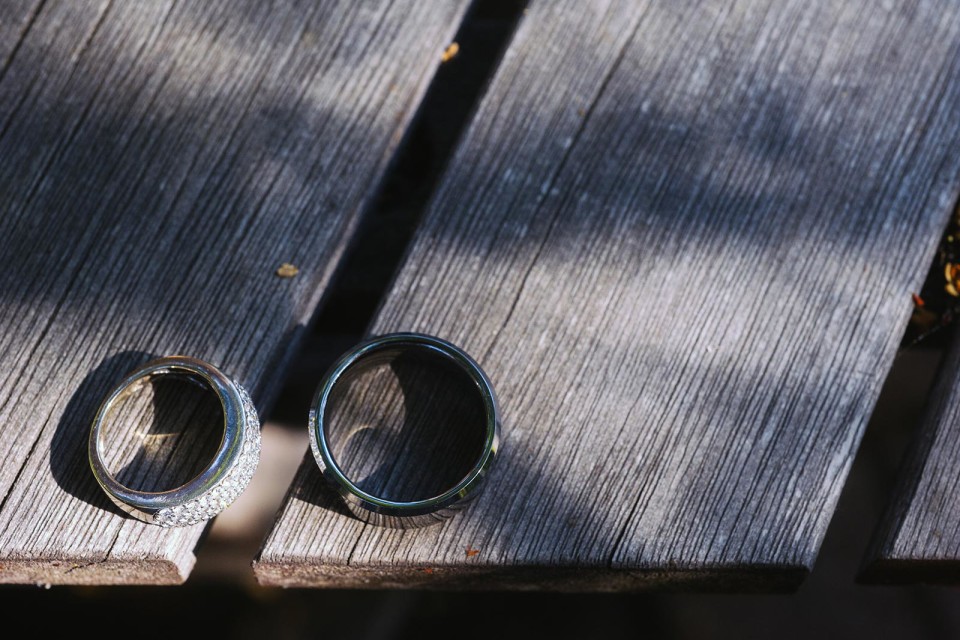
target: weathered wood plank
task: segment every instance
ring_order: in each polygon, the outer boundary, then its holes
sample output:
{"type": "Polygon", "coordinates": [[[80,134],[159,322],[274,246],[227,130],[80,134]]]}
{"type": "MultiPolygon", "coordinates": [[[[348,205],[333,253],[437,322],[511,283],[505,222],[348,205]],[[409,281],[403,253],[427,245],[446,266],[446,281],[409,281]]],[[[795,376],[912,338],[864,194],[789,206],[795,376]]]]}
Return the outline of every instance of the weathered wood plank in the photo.
{"type": "Polygon", "coordinates": [[[22,42],[25,35],[29,31],[42,3],[42,0],[34,0],[30,2],[5,3],[0,9],[0,77],[5,74],[10,61],[22,42]]]}
{"type": "Polygon", "coordinates": [[[960,365],[960,341],[955,336],[938,373],[938,377],[915,441],[901,469],[898,488],[888,511],[878,529],[862,575],[863,580],[881,582],[919,582],[960,583],[960,504],[957,499],[960,480],[960,391],[957,382],[960,365]]]}
{"type": "Polygon", "coordinates": [[[298,586],[538,586],[609,589],[728,583],[768,586],[796,584],[812,564],[860,438],[910,311],[910,292],[917,290],[960,185],[960,7],[942,1],[885,7],[838,1],[827,2],[533,2],[437,194],[371,331],[414,330],[449,338],[477,357],[498,388],[504,415],[503,455],[484,496],[464,514],[439,527],[405,532],[366,526],[336,510],[311,459],[306,460],[254,568],[263,584],[298,586]]]}
{"type": "MultiPolygon", "coordinates": [[[[175,583],[187,577],[202,527],[166,531],[122,517],[98,492],[85,461],[85,438],[98,401],[121,375],[150,356],[184,352],[217,363],[246,386],[260,405],[270,400],[289,354],[324,289],[467,5],[464,0],[439,4],[375,2],[47,2],[34,18],[30,3],[10,3],[3,13],[22,13],[25,20],[0,22],[3,33],[22,33],[22,41],[9,51],[4,37],[0,57],[8,56],[0,85],[0,254],[4,263],[0,278],[0,453],[0,582],[93,583],[175,583]],[[274,274],[283,261],[299,266],[299,275],[287,280],[274,274]]],[[[140,403],[137,424],[157,445],[132,446],[133,430],[117,443],[117,461],[133,464],[123,472],[147,486],[186,473],[197,462],[187,455],[199,437],[170,438],[148,420],[149,403],[140,403]]],[[[175,390],[159,407],[184,404],[175,390]]]]}

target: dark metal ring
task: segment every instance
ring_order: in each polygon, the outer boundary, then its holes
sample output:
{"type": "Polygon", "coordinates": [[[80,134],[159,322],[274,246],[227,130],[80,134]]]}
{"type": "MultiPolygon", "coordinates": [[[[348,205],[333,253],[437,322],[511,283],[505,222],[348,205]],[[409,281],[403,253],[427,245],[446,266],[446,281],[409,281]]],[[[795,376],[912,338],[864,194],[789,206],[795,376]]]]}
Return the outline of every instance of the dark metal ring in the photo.
{"type": "Polygon", "coordinates": [[[461,349],[439,338],[417,333],[394,333],[373,338],[360,344],[342,356],[327,374],[317,390],[309,415],[309,433],[312,452],[323,475],[342,497],[350,511],[360,519],[373,524],[398,528],[410,528],[426,526],[444,521],[466,506],[479,492],[485,475],[489,472],[497,453],[500,431],[498,404],[490,381],[477,363],[461,349]],[[361,489],[345,475],[331,453],[326,428],[328,405],[331,394],[336,386],[353,367],[375,355],[388,351],[401,351],[411,349],[423,350],[437,354],[456,365],[469,376],[481,398],[484,409],[484,439],[481,452],[474,465],[458,483],[438,495],[426,499],[410,501],[394,501],[373,495],[361,489]]]}

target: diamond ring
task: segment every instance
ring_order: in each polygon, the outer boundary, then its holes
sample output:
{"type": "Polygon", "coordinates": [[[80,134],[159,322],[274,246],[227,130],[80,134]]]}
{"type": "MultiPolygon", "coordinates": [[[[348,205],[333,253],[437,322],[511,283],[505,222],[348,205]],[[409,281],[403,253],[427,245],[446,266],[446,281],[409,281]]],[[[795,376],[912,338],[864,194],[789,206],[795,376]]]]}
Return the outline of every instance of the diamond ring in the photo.
{"type": "Polygon", "coordinates": [[[121,509],[135,518],[164,527],[189,526],[214,517],[235,500],[247,486],[259,461],[260,449],[260,425],[255,407],[243,387],[226,376],[214,366],[199,359],[183,356],[171,356],[150,361],[131,373],[111,391],[101,406],[92,424],[89,440],[89,461],[96,480],[112,501],[121,509]],[[160,492],[139,491],[121,484],[106,467],[103,454],[105,444],[103,429],[106,418],[116,403],[140,390],[151,380],[161,376],[175,376],[199,383],[216,394],[220,402],[223,416],[223,434],[216,454],[201,473],[180,487],[160,492]]]}
{"type": "MultiPolygon", "coordinates": [[[[317,391],[309,415],[309,434],[312,453],[323,475],[340,495],[351,512],[360,519],[372,524],[400,528],[413,528],[439,523],[451,517],[479,494],[484,477],[490,469],[497,454],[500,431],[500,421],[497,401],[490,381],[475,361],[459,348],[439,338],[417,333],[396,333],[376,337],[355,347],[342,356],[327,374],[317,391]],[[414,353],[437,357],[459,374],[465,374],[470,394],[476,393],[477,407],[482,413],[482,432],[478,434],[479,451],[471,453],[470,468],[456,483],[425,499],[402,501],[375,495],[363,489],[343,471],[344,467],[335,458],[330,444],[331,396],[341,382],[348,386],[365,366],[394,361],[414,353]]],[[[352,425],[351,430],[362,429],[361,425],[352,425]]]]}

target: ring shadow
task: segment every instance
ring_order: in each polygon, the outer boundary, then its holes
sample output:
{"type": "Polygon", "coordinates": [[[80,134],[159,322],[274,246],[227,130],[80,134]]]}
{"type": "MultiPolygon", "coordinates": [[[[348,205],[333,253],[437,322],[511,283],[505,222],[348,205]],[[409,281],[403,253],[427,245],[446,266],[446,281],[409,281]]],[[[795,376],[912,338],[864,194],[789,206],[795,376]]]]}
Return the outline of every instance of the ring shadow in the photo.
{"type": "Polygon", "coordinates": [[[110,417],[110,425],[117,429],[116,436],[109,436],[112,463],[107,468],[116,468],[115,477],[121,484],[144,492],[161,492],[183,485],[200,474],[215,456],[223,437],[223,408],[216,394],[203,382],[189,375],[169,374],[151,379],[142,389],[125,400],[110,417]],[[145,430],[136,430],[136,425],[151,425],[145,430]]]}
{"type": "Polygon", "coordinates": [[[144,352],[129,350],[112,355],[104,359],[86,375],[67,403],[51,443],[49,458],[50,470],[59,487],[70,495],[98,508],[122,513],[107,497],[96,482],[90,469],[87,446],[90,426],[104,397],[125,373],[156,356],[144,352]]]}

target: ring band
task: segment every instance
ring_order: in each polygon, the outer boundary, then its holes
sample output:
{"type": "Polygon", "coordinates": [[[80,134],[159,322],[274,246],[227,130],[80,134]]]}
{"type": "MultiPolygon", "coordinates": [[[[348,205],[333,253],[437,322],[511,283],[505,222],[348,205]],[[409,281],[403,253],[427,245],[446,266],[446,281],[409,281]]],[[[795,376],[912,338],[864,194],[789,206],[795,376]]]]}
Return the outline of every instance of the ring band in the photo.
{"type": "Polygon", "coordinates": [[[484,476],[488,473],[496,456],[500,433],[500,423],[498,405],[491,383],[477,363],[458,347],[436,337],[413,333],[395,333],[376,337],[360,344],[342,356],[327,374],[317,391],[309,415],[309,431],[311,450],[323,475],[339,493],[353,514],[368,523],[398,528],[410,528],[426,526],[444,521],[463,508],[479,494],[484,476]],[[332,392],[349,370],[374,354],[382,355],[386,352],[400,352],[412,349],[423,350],[441,356],[467,374],[478,392],[484,408],[484,434],[482,450],[473,466],[457,484],[436,496],[421,500],[409,501],[394,501],[375,496],[361,489],[346,476],[332,455],[327,436],[327,413],[332,392]]]}
{"type": "Polygon", "coordinates": [[[91,469],[98,483],[113,502],[121,509],[137,519],[164,527],[189,526],[214,517],[235,500],[247,486],[259,461],[260,451],[260,426],[256,410],[247,392],[214,366],[199,359],[183,356],[171,356],[150,361],[132,372],[113,389],[101,406],[92,425],[88,444],[91,469]],[[217,452],[212,460],[201,473],[180,487],[162,492],[138,491],[122,485],[106,468],[103,456],[103,425],[114,404],[143,387],[149,380],[166,375],[182,377],[199,382],[216,394],[221,404],[223,416],[223,434],[217,452]]]}

